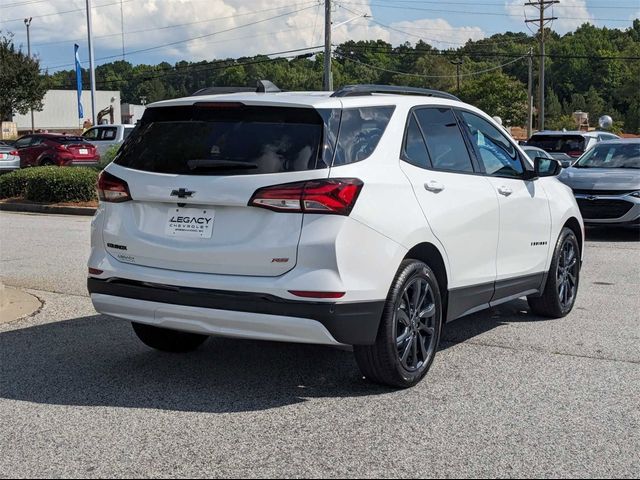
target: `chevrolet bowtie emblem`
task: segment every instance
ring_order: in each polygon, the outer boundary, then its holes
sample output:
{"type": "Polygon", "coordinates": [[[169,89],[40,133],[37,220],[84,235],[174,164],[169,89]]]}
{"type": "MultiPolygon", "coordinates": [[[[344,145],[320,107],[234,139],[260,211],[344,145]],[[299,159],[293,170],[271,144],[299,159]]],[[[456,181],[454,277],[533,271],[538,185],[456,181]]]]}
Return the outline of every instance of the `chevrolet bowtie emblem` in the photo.
{"type": "Polygon", "coordinates": [[[186,189],[182,188],[178,189],[171,192],[171,196],[176,196],[179,198],[188,198],[193,196],[196,192],[194,191],[190,191],[186,189]]]}

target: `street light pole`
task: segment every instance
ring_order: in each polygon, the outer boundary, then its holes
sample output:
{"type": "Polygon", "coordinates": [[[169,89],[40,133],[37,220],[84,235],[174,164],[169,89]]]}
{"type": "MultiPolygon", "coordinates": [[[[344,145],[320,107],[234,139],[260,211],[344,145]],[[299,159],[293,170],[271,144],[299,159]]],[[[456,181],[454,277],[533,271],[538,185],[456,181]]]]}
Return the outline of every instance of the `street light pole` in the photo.
{"type": "Polygon", "coordinates": [[[90,65],[90,73],[91,95],[92,117],[92,122],[95,127],[96,124],[96,101],[95,94],[96,90],[95,75],[94,50],[93,49],[92,22],[92,11],[91,0],[86,0],[87,18],[88,38],[88,42],[90,65]]]}
{"type": "MultiPolygon", "coordinates": [[[[23,19],[26,27],[27,33],[28,56],[31,59],[30,33],[30,26],[32,21],[32,17],[31,17],[23,19]]],[[[35,133],[34,115],[33,108],[30,108],[31,126],[31,133],[35,133]]]]}

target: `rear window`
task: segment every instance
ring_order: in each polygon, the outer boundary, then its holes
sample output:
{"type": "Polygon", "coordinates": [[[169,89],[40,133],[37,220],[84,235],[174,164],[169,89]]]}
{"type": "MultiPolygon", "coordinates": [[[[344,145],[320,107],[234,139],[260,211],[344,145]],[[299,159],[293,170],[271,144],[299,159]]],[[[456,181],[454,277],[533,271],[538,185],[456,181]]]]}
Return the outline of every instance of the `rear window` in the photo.
{"type": "Polygon", "coordinates": [[[67,144],[86,143],[86,141],[83,137],[71,136],[63,136],[59,137],[54,137],[50,138],[52,141],[63,144],[67,144]]]}
{"type": "Polygon", "coordinates": [[[547,152],[560,153],[581,152],[585,150],[585,137],[578,135],[534,135],[527,143],[527,145],[541,148],[547,152]]]}
{"type": "Polygon", "coordinates": [[[367,158],[375,150],[395,107],[370,107],[345,110],[252,106],[216,104],[211,106],[197,104],[193,106],[154,108],[147,110],[120,150],[115,163],[128,168],[158,173],[200,175],[223,175],[264,174],[311,170],[352,163],[367,158]]]}
{"type": "Polygon", "coordinates": [[[327,167],[321,158],[323,139],[323,119],[314,109],[295,108],[232,106],[224,107],[219,103],[217,106],[198,105],[182,107],[153,108],[146,111],[140,123],[121,148],[114,163],[130,168],[157,173],[203,175],[258,174],[299,171],[327,167]]]}

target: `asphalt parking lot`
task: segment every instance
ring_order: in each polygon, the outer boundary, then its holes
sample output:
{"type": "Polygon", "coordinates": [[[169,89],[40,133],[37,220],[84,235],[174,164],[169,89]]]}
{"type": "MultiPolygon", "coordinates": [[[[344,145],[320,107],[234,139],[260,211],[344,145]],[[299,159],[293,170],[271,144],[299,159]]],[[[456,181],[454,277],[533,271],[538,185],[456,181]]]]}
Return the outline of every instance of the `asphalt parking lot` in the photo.
{"type": "Polygon", "coordinates": [[[428,379],[412,390],[393,391],[368,384],[361,377],[350,352],[333,348],[213,339],[193,355],[175,356],[151,351],[138,342],[128,324],[96,314],[85,291],[90,218],[0,213],[0,275],[5,284],[26,289],[45,303],[37,315],[0,326],[0,477],[278,477],[282,476],[443,477],[639,477],[640,469],[640,243],[637,232],[589,230],[580,292],[575,310],[564,320],[547,320],[532,315],[522,299],[463,319],[449,326],[428,379]]]}

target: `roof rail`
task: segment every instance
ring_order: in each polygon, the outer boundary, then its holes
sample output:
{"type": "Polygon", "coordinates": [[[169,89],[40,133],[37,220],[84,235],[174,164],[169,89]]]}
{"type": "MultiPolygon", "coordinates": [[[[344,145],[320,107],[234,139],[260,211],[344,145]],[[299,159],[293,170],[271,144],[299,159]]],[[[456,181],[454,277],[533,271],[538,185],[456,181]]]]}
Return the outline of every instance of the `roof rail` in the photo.
{"type": "Polygon", "coordinates": [[[361,96],[370,95],[374,93],[402,95],[414,95],[441,98],[458,101],[461,100],[457,97],[448,93],[436,90],[411,87],[367,84],[365,85],[348,85],[334,92],[331,96],[336,97],[361,96]]]}
{"type": "Polygon", "coordinates": [[[207,87],[199,90],[193,93],[192,96],[215,95],[247,92],[268,93],[276,93],[282,91],[274,84],[267,80],[258,80],[256,88],[248,87],[235,87],[231,86],[227,87],[207,87]]]}

